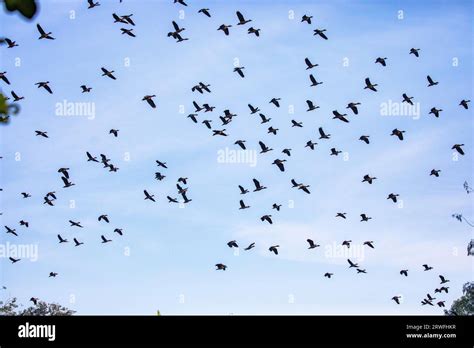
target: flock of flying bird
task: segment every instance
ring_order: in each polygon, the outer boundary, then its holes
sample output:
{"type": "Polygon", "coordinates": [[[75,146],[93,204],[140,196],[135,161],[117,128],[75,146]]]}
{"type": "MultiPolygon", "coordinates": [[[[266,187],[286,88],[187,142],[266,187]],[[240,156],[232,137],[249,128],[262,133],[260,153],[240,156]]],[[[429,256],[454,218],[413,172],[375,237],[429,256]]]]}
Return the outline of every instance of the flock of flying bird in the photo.
{"type": "MultiPolygon", "coordinates": [[[[182,197],[182,201],[167,195],[168,202],[185,204],[193,201],[187,197],[189,187],[182,187],[188,183],[188,177],[180,177],[176,184],[177,194],[182,197]]],[[[201,105],[193,100],[194,112],[186,116],[197,125],[200,113],[212,113],[216,107],[205,103],[201,105]]],[[[86,151],[86,161],[100,163],[112,173],[119,170],[105,154],[100,154],[100,159],[86,151]]],[[[179,43],[190,39],[182,36],[185,29],[172,20],[173,30],[166,35],[179,43]]],[[[291,149],[285,148],[280,151],[286,158],[277,158],[271,163],[284,173],[287,160],[291,159],[291,149]]],[[[75,185],[69,174],[70,168],[63,167],[58,169],[64,188],[69,188],[75,185]]],[[[200,122],[212,132],[212,136],[229,136],[226,128],[217,129],[212,126],[213,120],[205,119],[200,122]]],[[[119,15],[112,13],[113,22],[136,27],[132,15],[119,15]]],[[[212,93],[210,83],[199,82],[191,87],[191,91],[201,94],[212,93]]],[[[249,103],[248,107],[251,115],[258,114],[262,125],[272,121],[259,108],[249,103]]],[[[223,126],[229,125],[237,115],[226,109],[219,118],[223,126]]],[[[291,187],[311,195],[310,185],[291,179],[291,187]]],[[[56,40],[52,33],[45,31],[41,25],[36,24],[39,35],[38,40],[56,40]]],[[[53,207],[57,196],[55,190],[45,194],[43,203],[53,207]]],[[[348,114],[333,110],[333,119],[346,123],[351,122],[348,114]]],[[[379,85],[367,77],[362,88],[374,92],[378,91],[379,85]]],[[[359,115],[360,102],[349,102],[345,108],[355,115],[359,115]]],[[[449,282],[443,275],[439,275],[441,287],[435,289],[434,293],[448,292],[449,287],[443,285],[449,282]]],[[[35,83],[39,89],[43,89],[50,94],[54,93],[48,80],[35,83]]],[[[101,66],[101,76],[116,80],[115,71],[101,66]]],[[[237,26],[243,26],[253,21],[237,11],[237,26]]],[[[146,95],[141,99],[154,109],[158,108],[155,102],[156,95],[146,95]]],[[[349,268],[355,268],[358,274],[366,274],[367,270],[347,258],[349,268]]],[[[268,188],[257,179],[252,178],[255,194],[268,188]]],[[[395,128],[390,135],[401,141],[405,140],[405,131],[395,128]]],[[[148,190],[143,189],[144,201],[156,202],[157,196],[148,190]]],[[[217,28],[226,36],[231,35],[232,24],[222,24],[217,28]]],[[[314,29],[314,35],[324,40],[329,40],[326,29],[314,29]]],[[[275,150],[259,140],[260,155],[263,155],[275,150]]],[[[361,178],[361,183],[374,184],[377,177],[367,174],[361,178]]],[[[433,301],[437,299],[428,293],[420,304],[434,306],[433,301]]],[[[319,127],[319,140],[328,141],[332,135],[319,127]]],[[[313,74],[309,74],[310,87],[316,87],[324,83],[317,80],[313,74]]],[[[312,100],[306,100],[307,112],[315,111],[319,108],[312,100]]],[[[273,224],[274,216],[268,213],[262,215],[260,221],[273,224]]],[[[134,28],[120,28],[122,34],[135,38],[134,28]]],[[[374,63],[386,68],[388,57],[377,57],[374,63]]],[[[4,37],[3,42],[7,44],[7,49],[19,46],[14,40],[4,37]]],[[[440,83],[427,74],[427,88],[436,86],[440,83]]],[[[464,156],[463,144],[455,143],[451,149],[464,156]]],[[[413,97],[403,93],[400,101],[413,105],[413,97]]],[[[309,58],[305,58],[304,62],[307,71],[317,67],[309,58]]],[[[238,139],[233,144],[244,150],[247,149],[246,140],[238,139]]],[[[418,60],[421,51],[419,48],[411,48],[408,53],[418,60]]],[[[12,102],[19,102],[25,98],[11,90],[12,102]]],[[[309,139],[303,147],[314,151],[317,143],[309,139]]],[[[212,16],[210,8],[202,8],[197,12],[209,18],[212,16]]],[[[273,97],[268,103],[279,109],[281,98],[273,97]]],[[[391,192],[387,196],[387,200],[397,203],[399,194],[391,192]]],[[[5,225],[7,235],[19,236],[16,229],[5,225]]],[[[233,69],[241,78],[245,78],[244,67],[238,66],[233,69]]],[[[307,239],[308,249],[315,249],[321,246],[313,240],[307,239]]],[[[247,33],[259,37],[261,30],[250,26],[247,33]]],[[[438,118],[443,110],[434,106],[429,113],[438,118]]],[[[6,72],[0,72],[0,78],[5,84],[11,85],[6,72]]],[[[312,24],[312,16],[302,15],[301,23],[312,24]]],[[[104,214],[98,216],[98,222],[110,223],[108,215],[104,214]]],[[[68,220],[72,228],[84,228],[79,221],[68,220]]],[[[464,109],[469,109],[470,100],[464,99],[458,103],[464,109]]],[[[270,245],[268,251],[279,255],[279,245],[270,245]]],[[[251,208],[240,198],[238,210],[243,210],[251,208]]],[[[79,86],[83,93],[90,93],[93,89],[85,84],[79,86]]],[[[370,145],[370,135],[360,135],[359,140],[370,145]]],[[[35,130],[36,136],[49,138],[47,131],[35,130]]],[[[168,168],[166,162],[156,160],[156,165],[163,170],[168,168]]],[[[269,126],[266,133],[276,135],[280,129],[269,126]]],[[[167,177],[160,172],[155,172],[155,180],[162,181],[167,177]]],[[[237,185],[242,196],[251,192],[242,185],[237,185]]],[[[291,127],[303,128],[303,123],[292,119],[291,127]]],[[[373,218],[362,212],[360,222],[367,222],[373,218]]],[[[88,0],[88,9],[93,9],[101,3],[88,0]]],[[[228,248],[239,248],[237,241],[233,240],[227,243],[228,248]]],[[[432,169],[429,176],[439,177],[441,169],[432,169]]],[[[59,245],[70,241],[59,234],[57,236],[59,245]]],[[[216,263],[216,270],[226,270],[228,266],[222,263],[216,263]]],[[[366,241],[362,244],[374,250],[375,246],[374,241],[366,241]]],[[[342,152],[333,147],[328,155],[337,156],[342,152]]],[[[346,219],[347,212],[337,212],[335,218],[346,219]]],[[[277,212],[281,210],[282,204],[274,203],[271,209],[277,212]]],[[[85,244],[73,236],[74,246],[78,247],[85,244]]],[[[116,138],[119,134],[119,129],[112,129],[108,132],[116,138]]],[[[397,304],[401,303],[401,295],[396,295],[391,299],[397,304]]],[[[105,235],[101,235],[100,241],[105,244],[111,242],[105,235]]],[[[343,240],[342,246],[350,248],[352,240],[343,240]]],[[[124,229],[116,228],[112,231],[122,237],[124,229]]],[[[252,243],[243,249],[248,252],[255,247],[256,243],[252,243]]],[[[189,6],[184,0],[173,0],[181,6],[189,6]]],[[[19,225],[28,228],[30,223],[21,219],[19,225]]],[[[400,270],[400,276],[408,277],[408,269],[400,270]]],[[[429,271],[434,268],[424,263],[423,271],[429,271]]],[[[335,274],[327,271],[323,276],[330,279],[335,274]]],[[[26,192],[21,192],[22,197],[26,199],[32,196],[26,192]]],[[[439,300],[436,304],[443,308],[445,301],[439,300]]],[[[50,272],[49,277],[57,277],[57,272],[50,272]]],[[[12,264],[21,260],[10,257],[12,264]]],[[[38,300],[33,297],[31,301],[38,300]]]]}

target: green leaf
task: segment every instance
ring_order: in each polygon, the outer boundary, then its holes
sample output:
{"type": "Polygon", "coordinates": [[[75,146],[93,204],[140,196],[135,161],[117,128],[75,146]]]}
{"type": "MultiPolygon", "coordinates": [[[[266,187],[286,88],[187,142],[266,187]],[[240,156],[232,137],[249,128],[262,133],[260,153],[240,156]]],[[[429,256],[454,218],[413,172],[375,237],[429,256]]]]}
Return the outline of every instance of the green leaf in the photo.
{"type": "Polygon", "coordinates": [[[35,0],[4,0],[6,5],[7,10],[11,12],[17,11],[19,12],[25,17],[29,19],[33,18],[33,17],[37,11],[37,7],[36,2],[35,0]]]}

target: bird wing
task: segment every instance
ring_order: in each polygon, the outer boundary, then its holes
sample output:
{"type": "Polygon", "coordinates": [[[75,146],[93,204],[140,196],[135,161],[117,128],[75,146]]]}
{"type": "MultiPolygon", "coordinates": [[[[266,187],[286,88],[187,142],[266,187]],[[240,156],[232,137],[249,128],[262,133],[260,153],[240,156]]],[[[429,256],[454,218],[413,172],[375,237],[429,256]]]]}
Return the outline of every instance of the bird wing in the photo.
{"type": "Polygon", "coordinates": [[[149,105],[153,108],[156,108],[156,104],[154,102],[151,98],[148,98],[147,101],[149,105]]]}
{"type": "Polygon", "coordinates": [[[175,21],[172,21],[172,24],[175,30],[175,31],[179,31],[180,29],[178,25],[175,21]]]}
{"type": "Polygon", "coordinates": [[[254,184],[256,187],[257,188],[261,187],[260,186],[260,184],[258,180],[257,179],[253,179],[254,184]]]}
{"type": "Polygon", "coordinates": [[[68,179],[62,176],[61,178],[65,186],[67,186],[69,183],[69,181],[67,180],[68,179]]]}
{"type": "Polygon", "coordinates": [[[43,87],[51,94],[53,94],[53,93],[51,89],[48,85],[44,85],[43,87]]]}
{"type": "Polygon", "coordinates": [[[238,11],[237,10],[236,14],[240,22],[245,22],[245,19],[242,14],[238,11]]]}
{"type": "Polygon", "coordinates": [[[312,67],[312,65],[311,61],[307,58],[305,58],[305,62],[308,67],[312,67]]]}
{"type": "Polygon", "coordinates": [[[6,76],[4,75],[1,76],[1,77],[3,81],[7,83],[7,84],[11,84],[10,83],[6,76]]]}
{"type": "Polygon", "coordinates": [[[40,24],[37,24],[37,28],[41,35],[45,35],[46,34],[42,27],[41,28],[40,24]]]}
{"type": "Polygon", "coordinates": [[[311,73],[309,77],[311,81],[313,84],[316,84],[316,80],[312,74],[311,73]]]}

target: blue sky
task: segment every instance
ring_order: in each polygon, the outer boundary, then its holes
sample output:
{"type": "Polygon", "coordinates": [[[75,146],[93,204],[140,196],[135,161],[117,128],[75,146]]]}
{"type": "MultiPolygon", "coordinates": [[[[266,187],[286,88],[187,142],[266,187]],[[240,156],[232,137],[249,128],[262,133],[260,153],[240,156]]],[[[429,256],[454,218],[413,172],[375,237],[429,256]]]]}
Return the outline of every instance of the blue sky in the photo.
{"type": "Polygon", "coordinates": [[[0,233],[0,243],[38,245],[38,261],[23,260],[13,265],[7,258],[0,259],[0,283],[6,284],[1,297],[16,296],[24,303],[33,296],[67,305],[82,314],[154,314],[158,309],[165,314],[442,314],[441,309],[419,305],[424,296],[439,286],[438,273],[450,278],[450,293],[439,296],[448,304],[461,295],[462,284],[473,279],[472,259],[466,256],[466,245],[472,237],[472,228],[453,219],[450,214],[461,213],[469,219],[473,216],[472,197],[461,188],[464,181],[473,182],[472,153],[472,108],[465,110],[458,106],[461,99],[472,99],[472,1],[407,2],[339,1],[188,1],[188,8],[166,1],[101,1],[101,6],[88,11],[86,1],[42,1],[39,16],[31,24],[1,12],[1,32],[21,45],[12,49],[0,46],[0,71],[7,71],[11,87],[0,81],[4,94],[12,89],[24,97],[20,114],[1,130],[2,224],[18,229],[19,237],[0,233]],[[239,148],[232,143],[243,138],[250,150],[257,150],[260,139],[275,150],[257,157],[256,167],[245,163],[218,163],[218,150],[239,148]],[[381,115],[381,105],[390,101],[400,103],[404,92],[420,105],[420,118],[381,115]],[[199,121],[212,118],[214,129],[227,128],[228,137],[213,137],[205,125],[193,123],[185,116],[192,112],[192,100],[216,106],[215,112],[198,115],[199,121]],[[95,118],[55,115],[56,105],[65,100],[72,103],[89,102],[95,106],[95,118]],[[345,255],[333,255],[343,240],[351,239],[366,275],[348,269],[345,255]],[[181,176],[189,178],[189,197],[194,200],[183,208],[167,203],[166,195],[177,197],[175,182],[181,176]],[[121,24],[113,23],[112,13],[134,15],[136,39],[120,34],[121,24]],[[120,170],[110,174],[98,164],[86,161],[85,151],[106,154],[120,170]],[[345,106],[352,101],[362,102],[357,116],[349,113],[349,125],[332,119],[332,110],[346,111],[345,106]],[[187,29],[182,34],[190,40],[178,44],[165,35],[172,30],[172,19],[187,29]],[[269,189],[241,197],[237,185],[252,189],[252,178],[257,178],[269,189]],[[241,247],[256,241],[256,249],[235,254],[225,243],[235,238],[241,247]],[[272,163],[275,158],[283,159],[282,148],[293,149],[283,174],[272,163]],[[74,187],[63,189],[57,168],[68,167],[74,187]],[[247,103],[258,106],[272,122],[262,126],[258,115],[250,115],[247,103]],[[231,124],[221,127],[218,117],[227,108],[238,115],[231,124]],[[36,22],[53,33],[54,41],[37,40],[36,22]],[[191,87],[200,81],[211,84],[212,94],[191,93],[191,87]],[[75,236],[86,244],[76,249],[72,243],[58,245],[57,233],[71,241],[75,236]],[[290,187],[290,179],[310,185],[311,196],[290,187]],[[454,161],[451,145],[463,142],[466,155],[454,161]],[[44,194],[57,191],[55,207],[42,205],[44,194]],[[379,85],[377,94],[363,89],[366,76],[379,85]],[[253,21],[237,28],[236,9],[253,21]],[[53,96],[33,85],[39,81],[50,81],[53,96]],[[140,100],[147,94],[156,94],[156,110],[140,100]],[[328,42],[312,35],[314,28],[327,28],[328,42]],[[390,192],[401,194],[403,208],[386,199],[390,192]],[[394,127],[406,131],[403,142],[389,135],[394,127]],[[243,80],[233,70],[236,58],[245,67],[243,80]],[[142,199],[144,188],[158,197],[156,204],[142,199]],[[101,76],[100,67],[115,71],[116,81],[101,76]],[[306,113],[306,98],[315,102],[321,109],[306,113]],[[347,153],[348,158],[329,156],[332,146],[347,153]],[[433,105],[444,110],[439,119],[427,114],[433,105]],[[378,178],[372,186],[360,182],[366,173],[378,178]],[[332,135],[330,140],[318,140],[318,126],[332,135]],[[228,37],[216,29],[222,24],[233,24],[228,37]],[[249,26],[262,29],[260,38],[246,34],[249,26]],[[307,250],[307,237],[322,245],[317,250],[307,250]],[[271,213],[275,224],[269,226],[258,218],[271,213]],[[310,88],[309,72],[324,84],[310,88]],[[307,140],[319,142],[314,152],[303,147],[307,140]],[[196,12],[203,6],[211,9],[212,19],[196,12]],[[387,68],[373,63],[378,56],[387,57],[387,68]],[[35,137],[34,130],[47,130],[50,139],[35,137]],[[281,245],[278,257],[268,252],[269,245],[281,245]],[[300,23],[302,14],[313,15],[313,24],[300,23]],[[307,72],[304,57],[320,65],[307,72]],[[272,97],[281,97],[281,109],[268,103],[272,97]],[[365,240],[374,240],[375,250],[360,247],[365,240]],[[225,272],[215,271],[214,264],[222,262],[229,267],[225,272]],[[281,129],[277,136],[267,134],[267,125],[281,129]],[[421,48],[419,59],[407,53],[412,47],[421,48]],[[442,169],[439,179],[428,176],[432,168],[442,169]],[[426,74],[440,83],[427,89],[426,74]],[[81,231],[69,226],[70,219],[83,223],[81,231]],[[361,134],[370,134],[370,146],[358,140],[361,134]],[[108,214],[111,224],[96,221],[100,214],[108,214]],[[169,169],[156,168],[155,159],[167,162],[169,169]],[[359,222],[361,212],[374,218],[368,223],[359,222]],[[291,120],[303,121],[304,128],[291,128],[291,120]],[[390,298],[403,294],[403,303],[397,306],[390,298]],[[102,233],[114,241],[104,245],[99,242],[102,233]],[[81,94],[82,83],[93,88],[90,94],[81,94]],[[156,170],[167,176],[162,182],[154,180],[156,170]],[[348,212],[346,221],[334,218],[337,212],[348,212]],[[238,211],[240,198],[252,208],[238,211]],[[111,128],[121,129],[117,139],[108,134],[111,128]],[[270,209],[273,203],[283,204],[280,213],[270,209]],[[31,222],[28,229],[17,225],[21,219],[31,222]],[[421,269],[425,262],[435,268],[428,273],[421,269]],[[410,269],[408,278],[398,275],[401,269],[410,269]],[[115,227],[123,228],[123,237],[112,232],[115,227]],[[60,274],[56,279],[47,278],[51,270],[60,274]],[[20,198],[23,191],[31,193],[31,199],[20,198]],[[323,278],[325,272],[335,273],[332,279],[323,278]]]}

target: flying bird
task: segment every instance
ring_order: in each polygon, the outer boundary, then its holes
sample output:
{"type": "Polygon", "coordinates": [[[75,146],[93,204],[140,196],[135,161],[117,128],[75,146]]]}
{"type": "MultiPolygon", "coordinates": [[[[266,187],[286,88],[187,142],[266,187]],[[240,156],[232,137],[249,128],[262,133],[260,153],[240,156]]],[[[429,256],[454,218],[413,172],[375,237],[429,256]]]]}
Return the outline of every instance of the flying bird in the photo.
{"type": "Polygon", "coordinates": [[[137,36],[133,33],[133,29],[120,28],[120,29],[122,33],[122,35],[125,34],[131,37],[135,37],[137,36]]]}
{"type": "Polygon", "coordinates": [[[436,118],[439,118],[439,115],[441,111],[444,111],[441,109],[437,109],[436,107],[432,107],[430,110],[429,114],[433,114],[436,118]]]}
{"type": "Polygon", "coordinates": [[[415,48],[411,48],[409,54],[413,54],[417,57],[419,57],[419,53],[420,49],[415,48]]]}
{"type": "Polygon", "coordinates": [[[350,259],[347,259],[348,262],[350,266],[348,267],[351,268],[357,268],[359,267],[357,263],[353,263],[350,259]]]}
{"type": "Polygon", "coordinates": [[[305,58],[305,63],[307,66],[306,70],[311,69],[320,65],[316,64],[313,64],[310,60],[309,58],[305,58]]]}
{"type": "Polygon", "coordinates": [[[10,83],[7,77],[6,76],[6,71],[4,72],[0,72],[0,79],[4,81],[6,84],[10,85],[10,83]]]}
{"type": "Polygon", "coordinates": [[[320,135],[319,139],[330,139],[331,134],[326,134],[321,126],[318,130],[320,135]]]}
{"type": "Polygon", "coordinates": [[[422,265],[424,269],[424,271],[428,271],[433,269],[433,267],[426,265],[428,264],[424,264],[422,265]]]}
{"type": "Polygon", "coordinates": [[[244,16],[240,13],[242,12],[236,11],[236,14],[238,18],[239,22],[238,21],[237,25],[245,25],[245,24],[250,22],[253,20],[245,20],[244,16]]]}
{"type": "Polygon", "coordinates": [[[101,220],[102,220],[106,222],[107,223],[109,223],[108,215],[102,214],[104,215],[100,215],[98,218],[99,223],[101,220]]]}
{"type": "Polygon", "coordinates": [[[439,275],[440,280],[441,280],[440,284],[444,284],[450,281],[446,279],[445,278],[445,277],[441,275],[439,275]]]}
{"type": "Polygon", "coordinates": [[[21,97],[17,95],[14,91],[11,91],[11,94],[13,98],[14,103],[15,102],[17,102],[24,99],[24,98],[22,95],[21,97]]]}
{"type": "Polygon", "coordinates": [[[310,87],[315,86],[322,84],[324,83],[322,82],[318,82],[312,74],[310,74],[309,77],[312,84],[311,83],[310,87]]]}
{"type": "Polygon", "coordinates": [[[258,38],[260,35],[260,33],[261,29],[258,29],[251,27],[249,28],[248,29],[248,34],[255,34],[258,38]]]}
{"type": "Polygon", "coordinates": [[[397,136],[399,140],[403,141],[402,140],[404,139],[403,134],[404,132],[405,134],[405,131],[401,131],[396,128],[395,128],[390,135],[393,136],[397,136]]]}
{"type": "Polygon", "coordinates": [[[86,85],[81,85],[80,88],[82,89],[82,93],[89,93],[92,89],[91,87],[87,87],[86,85]]]}
{"type": "Polygon", "coordinates": [[[326,29],[316,29],[315,28],[313,36],[314,35],[318,35],[325,40],[328,40],[328,38],[324,32],[326,32],[326,29]]]}
{"type": "Polygon", "coordinates": [[[249,192],[246,188],[245,190],[244,187],[240,185],[238,186],[240,190],[240,194],[245,194],[249,192]]]}
{"type": "Polygon", "coordinates": [[[269,249],[269,251],[275,253],[273,254],[278,255],[278,249],[276,249],[280,246],[278,245],[274,245],[276,246],[271,246],[269,249]]]}
{"type": "Polygon", "coordinates": [[[47,39],[54,40],[56,39],[51,36],[52,32],[50,32],[46,33],[40,25],[41,24],[37,24],[37,28],[40,34],[40,37],[37,39],[47,39]]]}
{"type": "Polygon", "coordinates": [[[412,97],[407,97],[409,96],[405,93],[404,92],[402,96],[403,98],[402,102],[405,102],[411,105],[413,105],[413,102],[410,100],[414,98],[412,97]]]}
{"type": "Polygon", "coordinates": [[[357,115],[358,114],[358,110],[357,106],[361,104],[362,103],[356,102],[350,102],[347,106],[346,108],[350,108],[351,109],[353,113],[357,115]]]}
{"type": "Polygon", "coordinates": [[[227,37],[229,34],[229,28],[233,26],[231,25],[227,25],[223,24],[216,30],[222,30],[227,37]]]}
{"type": "Polygon", "coordinates": [[[255,190],[252,192],[257,192],[263,190],[268,188],[266,187],[261,185],[259,181],[257,179],[253,179],[253,182],[255,186],[255,190]]]}
{"type": "Polygon", "coordinates": [[[321,107],[318,107],[320,106],[314,105],[314,103],[310,100],[306,100],[307,106],[308,104],[308,109],[306,110],[307,112],[315,110],[321,107]]]}
{"type": "Polygon", "coordinates": [[[88,152],[86,152],[87,158],[88,158],[87,161],[99,162],[96,157],[94,157],[88,152]]]}
{"type": "Polygon", "coordinates": [[[273,224],[273,222],[271,218],[272,215],[263,215],[260,219],[263,223],[263,221],[267,221],[269,224],[273,224]]]}
{"type": "Polygon", "coordinates": [[[71,220],[69,220],[69,222],[71,225],[69,226],[74,227],[72,226],[82,228],[84,227],[79,223],[81,222],[75,222],[71,220]]]}
{"type": "Polygon", "coordinates": [[[37,88],[44,88],[48,93],[53,94],[53,93],[51,89],[48,84],[50,82],[48,81],[44,82],[39,82],[34,84],[37,85],[37,88]]]}
{"type": "Polygon", "coordinates": [[[113,241],[108,239],[103,235],[101,235],[102,244],[103,243],[107,243],[113,241]]]}
{"type": "Polygon", "coordinates": [[[437,85],[439,83],[437,82],[436,82],[432,79],[430,75],[427,75],[427,79],[429,84],[428,83],[428,87],[437,85]]]}
{"type": "Polygon", "coordinates": [[[66,239],[62,238],[60,234],[57,235],[57,236],[59,240],[59,243],[66,243],[69,241],[66,239]]]}
{"type": "Polygon", "coordinates": [[[7,231],[5,232],[8,234],[12,234],[18,237],[18,233],[17,235],[16,230],[9,227],[7,226],[3,226],[5,227],[7,231]]]}
{"type": "Polygon", "coordinates": [[[369,89],[375,92],[377,92],[377,89],[375,87],[379,85],[375,84],[372,84],[369,78],[366,78],[365,81],[366,87],[365,85],[364,89],[369,89]]]}
{"type": "Polygon", "coordinates": [[[101,67],[102,73],[103,71],[102,76],[106,76],[114,80],[116,80],[116,77],[113,75],[114,71],[110,71],[103,67],[101,67]]]}
{"type": "Polygon", "coordinates": [[[371,136],[366,135],[362,135],[359,139],[359,140],[363,141],[367,144],[369,144],[370,143],[369,138],[371,136]]]}
{"type": "Polygon", "coordinates": [[[17,41],[12,41],[12,40],[8,38],[4,38],[4,41],[7,43],[8,47],[8,48],[12,48],[18,46],[20,46],[15,42],[17,41]]]}
{"type": "Polygon", "coordinates": [[[201,9],[197,12],[199,13],[203,13],[205,15],[210,18],[211,16],[211,15],[208,8],[205,8],[201,9]]]}
{"type": "Polygon", "coordinates": [[[362,244],[365,245],[366,245],[373,249],[374,249],[373,241],[366,241],[362,244]]]}
{"type": "Polygon", "coordinates": [[[152,201],[155,202],[156,202],[154,198],[153,199],[154,195],[150,195],[147,191],[148,190],[144,190],[145,198],[146,201],[147,199],[152,201]]]}
{"type": "Polygon", "coordinates": [[[286,161],[285,159],[281,160],[279,159],[275,159],[273,163],[271,164],[275,164],[280,170],[280,171],[284,172],[285,170],[283,163],[283,162],[287,162],[286,161]]]}
{"type": "Polygon", "coordinates": [[[373,218],[367,216],[367,215],[363,213],[364,214],[360,214],[361,218],[360,222],[361,221],[362,222],[366,222],[371,219],[373,218]]]}
{"type": "Polygon", "coordinates": [[[275,105],[276,107],[280,107],[280,105],[279,100],[280,102],[281,98],[272,98],[269,103],[271,103],[275,105]]]}
{"type": "Polygon", "coordinates": [[[216,266],[216,270],[221,270],[225,271],[227,267],[227,266],[221,263],[219,263],[214,266],[216,266]]]}
{"type": "Polygon", "coordinates": [[[97,6],[100,6],[100,3],[99,2],[95,2],[92,0],[87,0],[89,5],[88,8],[89,9],[91,9],[97,6]]]}
{"type": "Polygon", "coordinates": [[[465,107],[463,108],[468,109],[468,102],[469,104],[470,100],[464,100],[463,98],[459,104],[459,105],[465,107]]]}
{"type": "Polygon", "coordinates": [[[240,207],[239,209],[241,210],[246,209],[251,207],[246,205],[245,204],[243,200],[240,200],[240,207]]]}
{"type": "Polygon", "coordinates": [[[243,72],[243,69],[245,69],[245,67],[235,67],[233,71],[238,73],[243,79],[245,76],[243,72]]]}
{"type": "Polygon", "coordinates": [[[386,60],[387,58],[378,57],[375,62],[376,64],[379,63],[383,66],[385,67],[386,65],[386,60]]]}
{"type": "Polygon", "coordinates": [[[463,155],[465,154],[462,148],[463,145],[464,147],[464,144],[456,144],[454,145],[453,145],[451,149],[456,150],[459,154],[463,155]]]}
{"type": "Polygon", "coordinates": [[[305,15],[302,16],[301,22],[308,22],[306,23],[311,24],[311,20],[313,17],[314,16],[309,16],[305,14],[305,15]]]}
{"type": "Polygon", "coordinates": [[[320,245],[314,243],[314,241],[310,239],[307,239],[307,241],[309,245],[308,249],[313,249],[319,247],[320,245]]]}
{"type": "Polygon", "coordinates": [[[399,196],[398,194],[390,193],[387,198],[387,199],[391,199],[395,204],[397,201],[397,197],[399,196]]]}
{"type": "Polygon", "coordinates": [[[344,116],[347,116],[347,114],[340,114],[337,110],[333,110],[332,112],[334,116],[333,119],[340,119],[338,120],[342,121],[346,123],[349,123],[349,120],[344,116]]]}
{"type": "Polygon", "coordinates": [[[366,183],[371,184],[374,182],[372,181],[378,178],[374,177],[371,177],[367,174],[365,175],[364,176],[362,182],[368,182],[366,183]]]}

